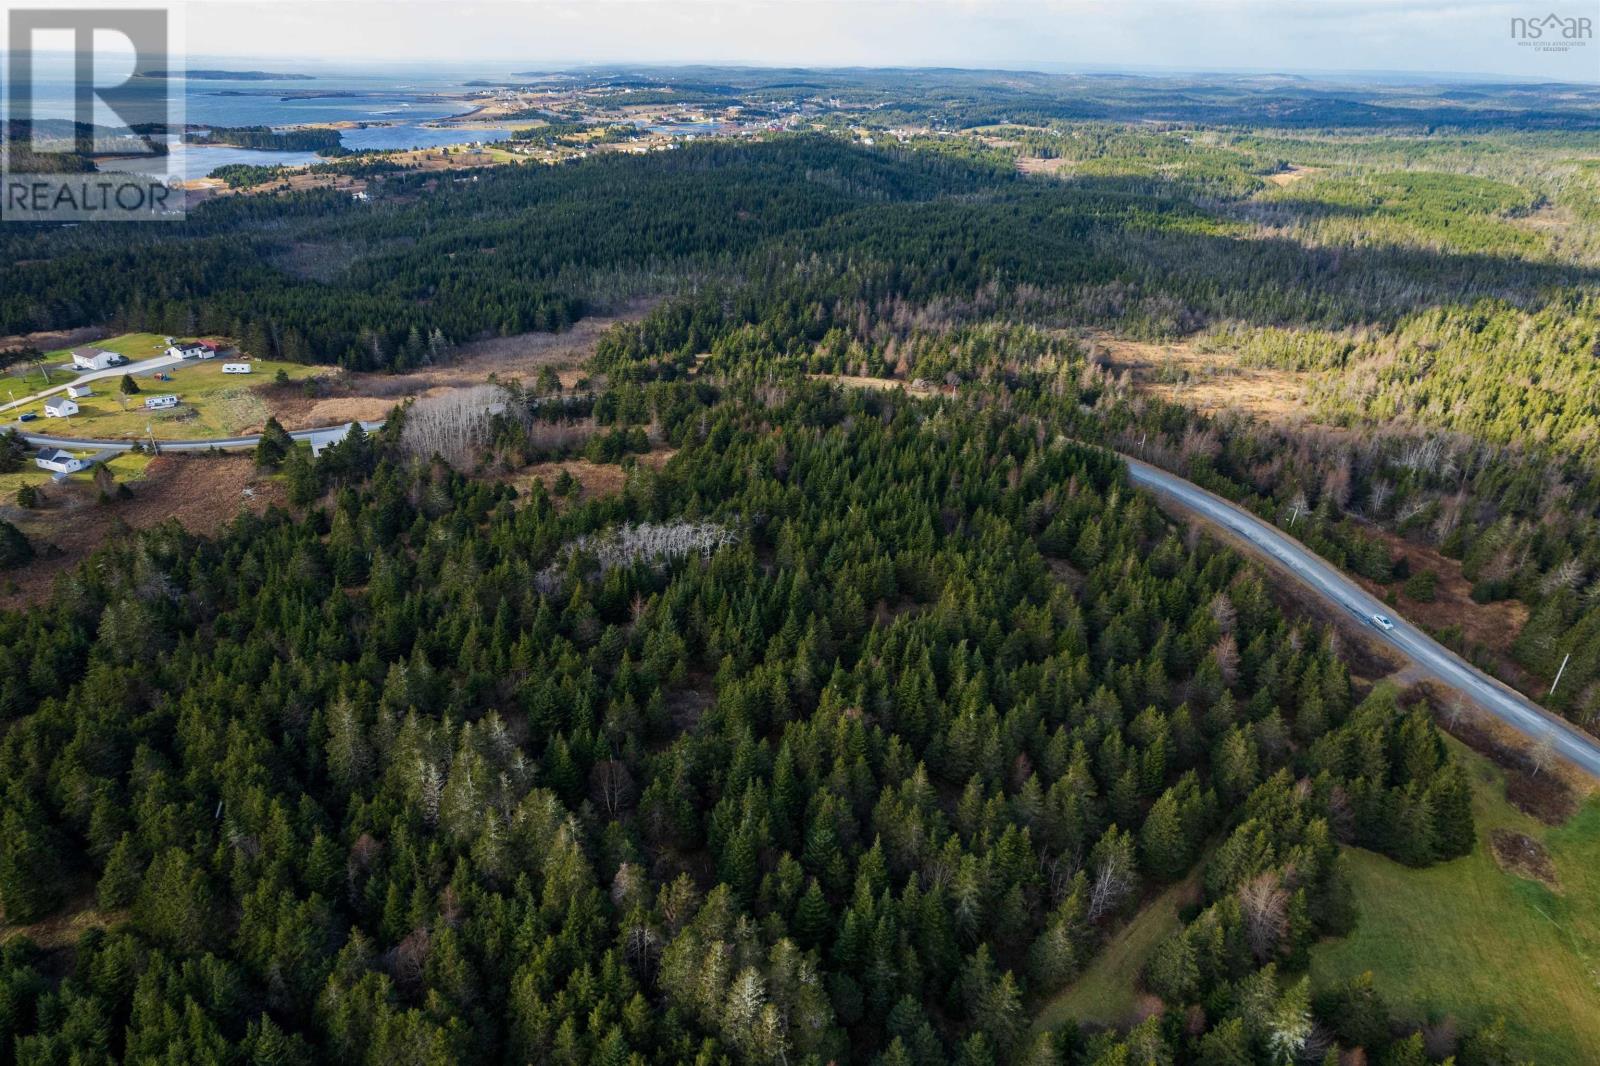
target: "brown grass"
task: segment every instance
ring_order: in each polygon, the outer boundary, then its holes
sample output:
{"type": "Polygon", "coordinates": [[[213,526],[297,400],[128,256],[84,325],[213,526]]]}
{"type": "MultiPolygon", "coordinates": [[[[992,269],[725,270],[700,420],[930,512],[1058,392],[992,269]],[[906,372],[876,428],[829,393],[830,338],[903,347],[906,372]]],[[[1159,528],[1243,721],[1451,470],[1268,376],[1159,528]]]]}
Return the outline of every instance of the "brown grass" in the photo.
{"type": "Polygon", "coordinates": [[[44,352],[86,344],[110,336],[109,330],[94,325],[69,329],[0,336],[0,351],[17,347],[31,347],[44,352]]]}
{"type": "Polygon", "coordinates": [[[1316,173],[1320,172],[1320,168],[1304,167],[1290,164],[1288,170],[1267,176],[1265,180],[1271,184],[1281,187],[1290,185],[1316,173]]]}
{"type": "Polygon", "coordinates": [[[543,480],[547,490],[553,490],[557,480],[563,471],[570,473],[580,484],[578,502],[620,493],[626,481],[626,472],[618,464],[595,464],[586,459],[573,459],[535,464],[514,475],[512,480],[520,493],[527,491],[535,480],[543,480]]]}
{"type": "Polygon", "coordinates": [[[93,891],[88,891],[71,901],[57,913],[33,923],[23,924],[0,924],[0,945],[21,937],[27,937],[40,948],[47,951],[74,946],[83,933],[91,929],[105,929],[121,923],[128,917],[128,910],[102,911],[96,907],[93,891]]]}
{"type": "Polygon", "coordinates": [[[1562,825],[1586,798],[1600,791],[1600,782],[1563,761],[1546,771],[1538,773],[1532,758],[1532,742],[1502,720],[1463,701],[1455,692],[1428,680],[1412,686],[1402,697],[1407,706],[1414,700],[1424,700],[1442,728],[1464,744],[1500,767],[1506,774],[1506,799],[1521,811],[1549,825],[1562,825]],[[1458,706],[1463,713],[1451,713],[1458,706]]]}
{"type": "Polygon", "coordinates": [[[1026,174],[1054,174],[1073,165],[1074,161],[1060,157],[1052,158],[1046,158],[1023,156],[1016,159],[1016,167],[1019,172],[1026,174]]]}
{"type": "Polygon", "coordinates": [[[813,380],[828,381],[848,388],[905,391],[915,395],[933,395],[937,390],[936,386],[930,382],[919,386],[898,378],[882,378],[867,376],[814,373],[807,376],[813,380]]]}
{"type": "MultiPolygon", "coordinates": [[[[563,470],[569,473],[578,481],[580,488],[576,503],[620,493],[626,484],[627,471],[620,464],[596,463],[582,458],[536,463],[505,477],[520,493],[526,493],[535,480],[543,480],[547,490],[552,490],[563,470]]],[[[656,447],[650,452],[636,456],[636,462],[643,467],[659,470],[677,454],[677,449],[669,447],[656,447]]]]}
{"type": "Polygon", "coordinates": [[[67,481],[47,488],[47,506],[35,512],[6,507],[4,516],[17,523],[41,551],[38,558],[9,576],[9,586],[0,591],[0,608],[14,609],[40,603],[47,597],[57,577],[80,564],[90,553],[114,536],[153,527],[172,517],[194,534],[212,534],[243,511],[261,513],[274,504],[283,505],[287,495],[281,482],[260,476],[248,455],[167,454],[152,459],[142,479],[128,483],[133,498],[101,503],[92,484],[67,481]],[[250,489],[254,496],[246,497],[243,490],[250,489]]]}
{"type": "Polygon", "coordinates": [[[261,392],[279,421],[287,429],[309,428],[346,422],[383,419],[403,400],[481,385],[493,376],[498,380],[531,384],[539,371],[547,366],[555,370],[564,388],[571,388],[584,374],[583,367],[604,332],[617,323],[639,321],[660,301],[652,299],[634,300],[617,314],[584,318],[562,333],[532,333],[474,341],[459,347],[454,358],[448,363],[401,374],[330,372],[319,377],[320,394],[308,397],[300,384],[270,386],[261,392]]]}
{"type": "Polygon", "coordinates": [[[1184,341],[1160,344],[1118,338],[1103,332],[1094,332],[1088,337],[1089,351],[1115,373],[1128,372],[1135,389],[1210,415],[1225,411],[1244,413],[1278,425],[1305,425],[1313,420],[1301,399],[1307,375],[1280,369],[1239,366],[1232,352],[1203,351],[1184,341]]]}
{"type": "MultiPolygon", "coordinates": [[[[1397,609],[1404,617],[1435,632],[1452,625],[1460,627],[1468,642],[1488,649],[1495,657],[1495,674],[1528,696],[1537,696],[1545,686],[1518,664],[1511,655],[1511,647],[1529,617],[1529,609],[1519,601],[1509,600],[1483,604],[1471,599],[1471,583],[1461,574],[1461,563],[1427,547],[1414,544],[1392,532],[1368,524],[1363,531],[1382,540],[1393,554],[1403,556],[1413,574],[1427,569],[1439,576],[1434,602],[1421,602],[1404,595],[1398,582],[1392,588],[1397,609]]],[[[1361,577],[1351,575],[1378,598],[1388,598],[1391,589],[1361,577]]]]}

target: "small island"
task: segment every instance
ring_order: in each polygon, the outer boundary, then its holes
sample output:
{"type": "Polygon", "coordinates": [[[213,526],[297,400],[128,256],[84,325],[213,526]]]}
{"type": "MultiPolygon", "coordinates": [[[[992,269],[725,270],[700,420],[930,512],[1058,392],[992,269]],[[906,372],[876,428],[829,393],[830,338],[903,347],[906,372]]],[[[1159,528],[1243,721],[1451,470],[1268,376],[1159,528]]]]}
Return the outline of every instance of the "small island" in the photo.
{"type": "Polygon", "coordinates": [[[187,71],[165,70],[144,71],[139,76],[151,78],[176,78],[194,80],[277,81],[282,80],[315,80],[314,76],[306,74],[259,71],[234,71],[215,69],[192,69],[187,71]]]}
{"type": "Polygon", "coordinates": [[[276,130],[266,126],[246,126],[242,127],[214,127],[188,131],[184,137],[187,143],[204,146],[222,145],[269,151],[313,151],[322,156],[337,156],[345,153],[338,130],[317,127],[276,130]]]}

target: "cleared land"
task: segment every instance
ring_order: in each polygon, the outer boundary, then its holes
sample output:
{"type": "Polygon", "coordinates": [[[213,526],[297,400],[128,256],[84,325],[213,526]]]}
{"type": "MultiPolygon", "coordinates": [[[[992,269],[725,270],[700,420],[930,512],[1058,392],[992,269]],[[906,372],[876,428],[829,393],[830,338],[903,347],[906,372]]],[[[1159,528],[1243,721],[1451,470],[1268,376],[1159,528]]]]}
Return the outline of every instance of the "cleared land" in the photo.
{"type": "MultiPolygon", "coordinates": [[[[201,454],[147,456],[126,454],[115,457],[107,466],[131,490],[132,498],[102,501],[88,473],[45,487],[45,506],[34,511],[15,506],[15,488],[0,497],[0,516],[16,524],[33,541],[39,556],[21,569],[0,575],[0,608],[19,608],[43,600],[57,576],[73,568],[109,538],[130,529],[146,529],[172,518],[195,533],[212,533],[245,510],[261,513],[272,505],[284,506],[287,496],[281,481],[258,473],[249,455],[216,456],[201,454]]],[[[7,474],[0,479],[18,478],[18,474],[7,474]]]]}
{"type": "Polygon", "coordinates": [[[615,323],[641,320],[658,301],[637,299],[615,314],[584,318],[562,333],[532,333],[485,339],[460,346],[450,362],[401,375],[331,372],[324,368],[309,368],[319,376],[316,389],[272,388],[263,395],[282,424],[289,429],[307,428],[357,420],[374,420],[385,417],[393,407],[407,399],[481,385],[491,379],[531,383],[538,372],[547,367],[555,371],[565,388],[574,385],[584,374],[580,366],[592,354],[600,336],[615,323]]]}
{"type": "MultiPolygon", "coordinates": [[[[1320,943],[1312,952],[1312,984],[1322,990],[1369,970],[1400,1017],[1416,1025],[1452,1018],[1465,1029],[1504,1016],[1517,1050],[1545,1066],[1573,1066],[1600,1061],[1600,799],[1592,798],[1562,826],[1549,826],[1518,809],[1507,797],[1508,776],[1493,762],[1452,738],[1447,742],[1472,779],[1479,843],[1472,855],[1427,869],[1413,869],[1361,849],[1346,849],[1344,860],[1361,918],[1351,936],[1320,943]]],[[[1156,896],[1110,940],[1079,979],[1040,1008],[1034,1027],[1044,1030],[1072,1019],[1091,1025],[1123,1027],[1140,1021],[1146,997],[1137,983],[1141,968],[1162,939],[1178,928],[1178,912],[1196,890],[1188,880],[1156,896]]]]}
{"type": "Polygon", "coordinates": [[[1287,170],[1267,176],[1265,180],[1271,184],[1281,187],[1287,186],[1319,172],[1319,168],[1304,167],[1291,164],[1287,170]]]}
{"type": "MultiPolygon", "coordinates": [[[[17,365],[10,367],[0,379],[0,392],[6,393],[6,400],[70,382],[83,372],[71,367],[71,347],[91,347],[120,354],[132,362],[149,359],[161,355],[166,345],[166,337],[152,333],[132,333],[101,339],[89,339],[104,332],[95,328],[38,335],[26,342],[37,348],[43,342],[57,341],[65,346],[43,349],[43,366],[17,365]]],[[[38,411],[39,406],[23,408],[38,411]]]]}
{"type": "MultiPolygon", "coordinates": [[[[260,427],[273,411],[262,395],[281,371],[291,382],[318,374],[320,368],[267,360],[250,360],[255,370],[249,375],[223,374],[222,365],[229,360],[220,357],[212,360],[188,362],[159,370],[173,379],[168,382],[148,373],[134,376],[141,392],[126,397],[119,392],[119,378],[111,377],[91,382],[92,395],[78,399],[79,413],[64,419],[44,418],[42,400],[24,406],[14,413],[33,412],[41,417],[28,428],[35,433],[83,438],[136,439],[151,433],[158,439],[200,439],[241,434],[260,427]],[[143,405],[147,397],[174,393],[181,398],[178,407],[148,412],[143,405]]],[[[149,358],[154,352],[142,351],[137,358],[149,358]]]]}
{"type": "Polygon", "coordinates": [[[1313,420],[1301,400],[1306,375],[1286,370],[1239,366],[1233,353],[1202,350],[1184,341],[1160,344],[1122,339],[1097,331],[1086,338],[1091,352],[1115,373],[1128,372],[1134,386],[1142,392],[1210,414],[1229,412],[1245,413],[1275,424],[1304,424],[1313,420]]]}
{"type": "Polygon", "coordinates": [[[1472,777],[1480,846],[1470,855],[1429,869],[1411,869],[1369,852],[1350,850],[1345,859],[1360,911],[1358,926],[1348,938],[1322,943],[1312,953],[1314,985],[1325,987],[1370,970],[1380,992],[1403,1014],[1418,1022],[1449,1015],[1469,1027],[1503,1015],[1519,1049],[1544,1066],[1600,1062],[1600,800],[1592,799],[1564,825],[1552,828],[1523,813],[1507,800],[1507,776],[1489,760],[1451,740],[1451,748],[1472,777]],[[1514,863],[1509,871],[1497,863],[1492,839],[1496,833],[1525,836],[1545,851],[1556,883],[1548,885],[1514,863]]]}
{"type": "Polygon", "coordinates": [[[1072,1020],[1092,1026],[1131,1026],[1159,1008],[1159,1002],[1139,989],[1138,981],[1144,965],[1160,943],[1181,928],[1179,909],[1199,898],[1199,867],[1184,881],[1170,887],[1150,901],[1109,940],[1078,979],[1044,1004],[1035,1018],[1034,1031],[1048,1030],[1072,1020]]]}

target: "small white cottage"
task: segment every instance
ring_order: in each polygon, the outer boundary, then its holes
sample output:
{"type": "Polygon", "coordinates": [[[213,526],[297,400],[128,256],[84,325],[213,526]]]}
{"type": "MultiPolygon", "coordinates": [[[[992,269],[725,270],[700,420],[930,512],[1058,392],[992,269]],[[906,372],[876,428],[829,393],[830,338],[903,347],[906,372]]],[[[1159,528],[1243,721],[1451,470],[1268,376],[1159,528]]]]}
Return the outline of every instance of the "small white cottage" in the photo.
{"type": "Polygon", "coordinates": [[[87,468],[91,462],[57,449],[47,448],[39,451],[35,458],[36,466],[58,473],[74,473],[87,468]]]}

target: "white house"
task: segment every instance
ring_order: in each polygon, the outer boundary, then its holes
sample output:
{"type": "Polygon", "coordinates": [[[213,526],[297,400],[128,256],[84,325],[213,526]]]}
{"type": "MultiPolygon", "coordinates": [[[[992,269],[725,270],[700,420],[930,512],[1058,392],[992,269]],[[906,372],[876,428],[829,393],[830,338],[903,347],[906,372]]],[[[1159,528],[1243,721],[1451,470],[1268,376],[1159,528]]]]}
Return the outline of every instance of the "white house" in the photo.
{"type": "Polygon", "coordinates": [[[78,348],[71,351],[72,364],[75,369],[90,371],[103,370],[127,362],[126,358],[116,353],[93,348],[78,348]]]}
{"type": "Polygon", "coordinates": [[[74,456],[62,450],[46,448],[39,451],[35,460],[37,467],[61,473],[73,473],[85,469],[91,464],[86,460],[74,456]]]}
{"type": "Polygon", "coordinates": [[[92,395],[92,390],[90,386],[86,384],[72,384],[67,387],[67,395],[74,399],[86,397],[92,395]]]}
{"type": "Polygon", "coordinates": [[[221,370],[225,374],[249,374],[253,372],[252,364],[248,363],[224,363],[221,370]]]}
{"type": "Polygon", "coordinates": [[[47,400],[44,405],[44,414],[48,417],[67,417],[79,413],[79,406],[72,398],[64,396],[56,396],[47,400]]]}
{"type": "Polygon", "coordinates": [[[201,357],[203,349],[199,342],[178,342],[168,346],[164,354],[172,358],[184,359],[201,357]]]}
{"type": "Polygon", "coordinates": [[[203,340],[197,343],[198,350],[197,357],[203,360],[215,358],[221,350],[220,346],[214,342],[203,340]]]}
{"type": "Polygon", "coordinates": [[[146,397],[144,405],[147,410],[170,408],[178,405],[179,397],[173,394],[146,397]]]}

